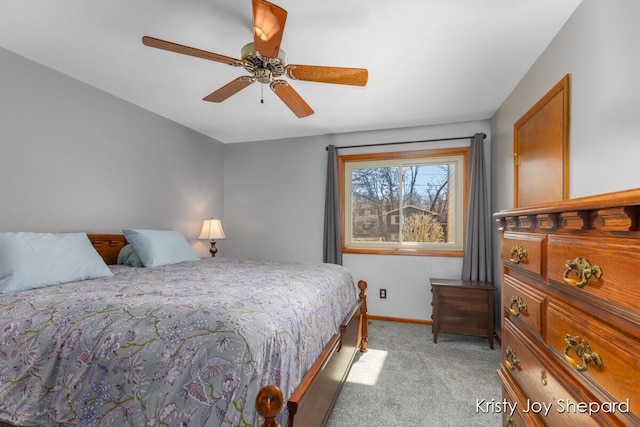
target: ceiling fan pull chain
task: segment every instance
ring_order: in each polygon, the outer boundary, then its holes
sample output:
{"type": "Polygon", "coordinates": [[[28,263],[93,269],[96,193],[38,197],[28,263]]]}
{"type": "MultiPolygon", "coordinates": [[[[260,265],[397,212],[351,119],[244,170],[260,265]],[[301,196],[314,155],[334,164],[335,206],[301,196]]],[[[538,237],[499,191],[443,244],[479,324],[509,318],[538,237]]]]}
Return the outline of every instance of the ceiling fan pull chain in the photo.
{"type": "Polygon", "coordinates": [[[261,91],[261,98],[260,103],[263,104],[264,104],[264,100],[263,93],[264,85],[260,85],[261,91]]]}

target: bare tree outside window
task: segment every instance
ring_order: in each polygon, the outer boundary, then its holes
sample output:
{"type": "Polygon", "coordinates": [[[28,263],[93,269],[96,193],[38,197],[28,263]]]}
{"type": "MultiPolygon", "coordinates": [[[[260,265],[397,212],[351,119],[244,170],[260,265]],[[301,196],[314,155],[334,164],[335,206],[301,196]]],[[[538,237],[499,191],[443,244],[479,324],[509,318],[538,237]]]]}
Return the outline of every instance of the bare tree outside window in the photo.
{"type": "Polygon", "coordinates": [[[444,242],[444,230],[442,225],[438,220],[436,216],[426,214],[422,215],[414,214],[404,218],[402,230],[403,230],[403,240],[407,242],[444,242]]]}
{"type": "Polygon", "coordinates": [[[352,169],[352,232],[354,241],[400,241],[400,223],[397,218],[403,217],[402,240],[410,242],[446,242],[448,200],[449,164],[441,165],[414,165],[399,167],[378,167],[356,168],[352,169]]]}
{"type": "Polygon", "coordinates": [[[353,232],[354,240],[361,241],[388,241],[390,237],[386,224],[386,213],[398,208],[399,198],[399,176],[397,167],[383,167],[379,168],[361,168],[353,169],[352,176],[352,193],[354,210],[353,219],[353,232]],[[358,215],[360,209],[369,210],[369,215],[362,216],[358,215]]]}

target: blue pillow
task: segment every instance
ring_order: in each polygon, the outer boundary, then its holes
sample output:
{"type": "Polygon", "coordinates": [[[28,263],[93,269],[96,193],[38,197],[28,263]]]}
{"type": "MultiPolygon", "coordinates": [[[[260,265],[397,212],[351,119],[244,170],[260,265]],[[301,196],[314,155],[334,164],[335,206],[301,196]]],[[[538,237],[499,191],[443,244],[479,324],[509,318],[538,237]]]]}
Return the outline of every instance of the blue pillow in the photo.
{"type": "Polygon", "coordinates": [[[117,264],[122,265],[127,265],[135,267],[144,267],[140,259],[134,249],[129,243],[120,250],[117,259],[117,264]]]}
{"type": "Polygon", "coordinates": [[[138,256],[145,267],[153,267],[190,261],[195,261],[199,260],[198,255],[193,251],[184,237],[180,232],[172,230],[153,230],[131,229],[124,229],[123,231],[127,240],[133,247],[138,256]]]}
{"type": "Polygon", "coordinates": [[[83,280],[111,276],[113,274],[93,246],[85,233],[49,233],[9,232],[0,234],[0,293],[19,291],[83,280]]]}

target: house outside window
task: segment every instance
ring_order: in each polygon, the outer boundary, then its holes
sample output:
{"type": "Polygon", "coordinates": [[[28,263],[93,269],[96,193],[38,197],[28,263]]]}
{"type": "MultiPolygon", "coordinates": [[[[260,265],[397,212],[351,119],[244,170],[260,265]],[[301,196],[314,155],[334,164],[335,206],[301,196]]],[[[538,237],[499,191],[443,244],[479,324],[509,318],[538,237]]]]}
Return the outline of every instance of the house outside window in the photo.
{"type": "Polygon", "coordinates": [[[468,146],[459,148],[339,156],[339,170],[341,186],[341,206],[343,217],[343,253],[354,253],[454,256],[462,256],[466,205],[466,184],[468,180],[468,146]]]}

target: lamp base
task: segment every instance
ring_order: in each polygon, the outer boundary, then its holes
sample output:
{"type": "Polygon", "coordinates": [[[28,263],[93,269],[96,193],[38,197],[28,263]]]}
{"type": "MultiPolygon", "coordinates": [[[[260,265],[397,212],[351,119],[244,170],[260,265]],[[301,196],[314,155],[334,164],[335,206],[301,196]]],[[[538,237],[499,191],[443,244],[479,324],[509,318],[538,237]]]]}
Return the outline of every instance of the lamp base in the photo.
{"type": "Polygon", "coordinates": [[[215,245],[216,243],[216,241],[214,240],[210,240],[211,247],[209,251],[210,252],[212,257],[215,257],[216,252],[217,254],[217,249],[215,245]]]}

